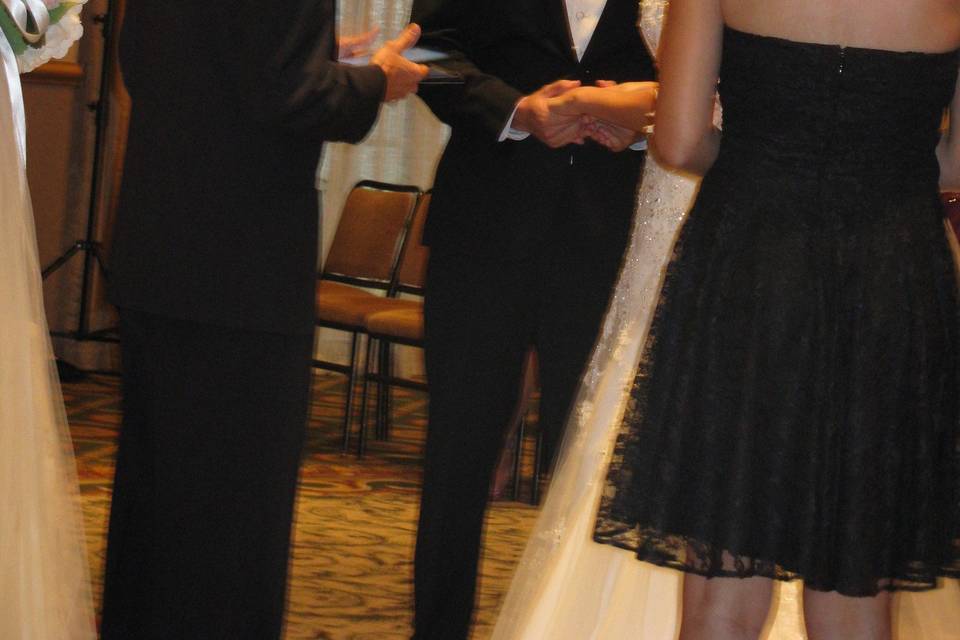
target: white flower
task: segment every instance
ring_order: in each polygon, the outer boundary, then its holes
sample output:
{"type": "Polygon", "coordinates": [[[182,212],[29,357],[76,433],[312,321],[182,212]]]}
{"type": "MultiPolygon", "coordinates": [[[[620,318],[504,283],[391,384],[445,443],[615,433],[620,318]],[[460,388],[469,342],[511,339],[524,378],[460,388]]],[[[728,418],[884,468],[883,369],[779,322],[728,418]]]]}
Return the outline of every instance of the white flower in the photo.
{"type": "MultiPolygon", "coordinates": [[[[74,5],[70,7],[60,21],[50,26],[46,32],[44,47],[37,49],[30,47],[22,54],[17,57],[20,73],[26,73],[38,67],[52,59],[64,57],[72,46],[83,34],[83,27],[80,20],[81,5],[87,0],[81,0],[74,5]]],[[[54,8],[62,3],[58,1],[44,0],[48,8],[54,8]]]]}

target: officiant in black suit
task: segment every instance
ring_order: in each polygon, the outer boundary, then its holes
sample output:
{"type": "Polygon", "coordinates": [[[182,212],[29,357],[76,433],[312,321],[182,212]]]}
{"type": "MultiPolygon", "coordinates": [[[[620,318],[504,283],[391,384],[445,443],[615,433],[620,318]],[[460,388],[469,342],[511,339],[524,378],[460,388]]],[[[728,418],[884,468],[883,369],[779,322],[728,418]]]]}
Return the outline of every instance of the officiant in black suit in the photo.
{"type": "MultiPolygon", "coordinates": [[[[483,518],[492,473],[518,393],[525,352],[532,345],[539,355],[542,396],[539,420],[552,451],[599,328],[625,250],[644,153],[635,149],[615,153],[587,138],[581,121],[548,112],[545,99],[581,82],[653,80],[655,68],[638,32],[638,0],[415,0],[412,19],[423,25],[422,45],[451,52],[452,60],[444,65],[463,74],[466,84],[425,88],[419,94],[438,117],[452,127],[452,134],[437,170],[425,242],[431,249],[425,306],[427,374],[430,386],[429,426],[415,568],[415,639],[456,640],[467,638],[473,605],[483,518]]],[[[634,141],[636,133],[619,131],[619,137],[634,141]]]]}
{"type": "Polygon", "coordinates": [[[360,141],[375,123],[381,101],[398,99],[415,90],[426,69],[399,56],[419,35],[415,26],[374,54],[370,65],[355,67],[336,64],[335,7],[333,0],[303,0],[276,5],[248,0],[229,2],[129,2],[121,38],[121,64],[133,104],[120,207],[111,262],[111,295],[121,314],[124,419],[120,438],[107,551],[102,630],[105,640],[268,640],[281,635],[293,503],[307,414],[318,237],[318,201],[315,172],[324,140],[360,141]]]}

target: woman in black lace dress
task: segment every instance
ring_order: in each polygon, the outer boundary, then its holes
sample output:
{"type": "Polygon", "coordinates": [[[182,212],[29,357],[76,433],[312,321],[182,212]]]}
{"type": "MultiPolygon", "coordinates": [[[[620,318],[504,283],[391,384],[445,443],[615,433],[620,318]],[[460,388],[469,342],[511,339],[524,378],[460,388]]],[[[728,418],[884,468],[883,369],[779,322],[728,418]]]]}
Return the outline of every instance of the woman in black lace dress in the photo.
{"type": "MultiPolygon", "coordinates": [[[[810,638],[890,638],[890,592],[934,588],[939,577],[957,574],[958,474],[958,364],[960,360],[957,285],[938,198],[938,181],[951,186],[960,182],[960,141],[939,132],[945,108],[960,109],[956,94],[960,30],[960,2],[951,0],[672,0],[660,55],[662,75],[654,144],[661,160],[704,177],[699,197],[679,238],[611,468],[595,535],[596,540],[635,550],[640,559],[686,572],[681,640],[757,638],[767,615],[773,580],[803,579],[805,620],[810,638]],[[717,80],[725,117],[722,136],[711,124],[717,80]]],[[[616,121],[615,107],[600,105],[583,111],[616,121]]]]}

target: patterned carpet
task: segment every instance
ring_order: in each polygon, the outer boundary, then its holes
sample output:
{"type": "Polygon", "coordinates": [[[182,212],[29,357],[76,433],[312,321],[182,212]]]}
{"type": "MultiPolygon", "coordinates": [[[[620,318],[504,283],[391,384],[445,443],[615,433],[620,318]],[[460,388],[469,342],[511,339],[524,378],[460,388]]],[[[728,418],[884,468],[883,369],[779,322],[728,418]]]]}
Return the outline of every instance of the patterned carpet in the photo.
{"type": "MultiPolygon", "coordinates": [[[[343,396],[342,376],[319,374],[315,377],[307,451],[302,469],[297,515],[286,636],[288,640],[385,640],[409,638],[412,598],[412,554],[415,533],[426,403],[425,394],[400,389],[395,396],[395,430],[389,441],[373,441],[365,459],[339,454],[340,420],[343,396]]],[[[76,450],[95,593],[99,602],[116,437],[120,421],[119,380],[105,376],[92,376],[83,382],[64,385],[64,394],[76,450]]],[[[517,559],[536,516],[536,509],[517,502],[496,502],[489,516],[474,638],[478,640],[488,637],[517,559]]]]}

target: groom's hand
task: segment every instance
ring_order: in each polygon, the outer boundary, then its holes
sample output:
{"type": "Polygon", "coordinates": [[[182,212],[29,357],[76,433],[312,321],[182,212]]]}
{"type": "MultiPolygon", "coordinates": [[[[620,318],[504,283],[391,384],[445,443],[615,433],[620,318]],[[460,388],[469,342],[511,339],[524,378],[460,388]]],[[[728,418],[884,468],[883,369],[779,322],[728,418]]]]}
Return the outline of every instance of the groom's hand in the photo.
{"type": "Polygon", "coordinates": [[[580,81],[558,80],[521,99],[513,119],[512,128],[529,133],[551,148],[557,148],[573,143],[582,144],[586,132],[580,115],[559,113],[550,107],[549,100],[580,86],[580,81]]]}
{"type": "Polygon", "coordinates": [[[409,24],[398,37],[385,43],[371,58],[371,64],[379,66],[383,71],[387,79],[384,101],[389,102],[403,98],[410,94],[416,92],[420,81],[428,74],[428,68],[424,65],[414,63],[403,57],[402,53],[416,44],[421,34],[420,26],[414,24],[409,24]]]}

